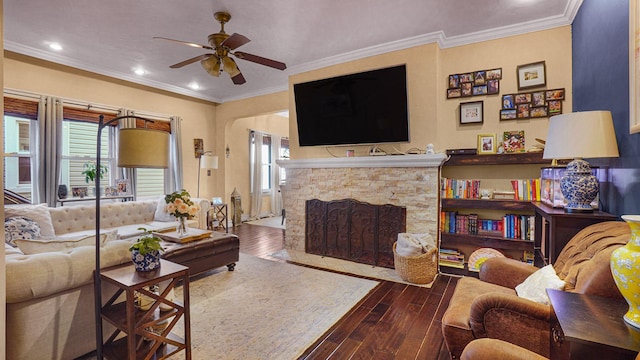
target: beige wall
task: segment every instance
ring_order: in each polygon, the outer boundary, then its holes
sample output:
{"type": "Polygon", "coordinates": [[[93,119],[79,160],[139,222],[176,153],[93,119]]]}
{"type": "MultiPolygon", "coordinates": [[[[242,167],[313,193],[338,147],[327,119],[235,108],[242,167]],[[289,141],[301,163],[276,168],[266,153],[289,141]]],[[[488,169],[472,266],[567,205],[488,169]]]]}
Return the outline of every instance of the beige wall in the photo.
{"type": "MultiPolygon", "coordinates": [[[[427,143],[433,143],[437,152],[452,148],[476,148],[478,133],[500,133],[511,130],[524,130],[528,148],[536,138],[545,138],[549,118],[511,121],[500,121],[501,94],[517,93],[516,66],[544,60],[546,64],[547,89],[566,88],[566,99],[563,104],[564,113],[572,109],[571,96],[572,77],[571,58],[571,26],[564,27],[447,49],[441,49],[434,43],[371,57],[291,76],[289,80],[291,151],[291,157],[296,159],[330,157],[325,147],[299,147],[294,103],[293,84],[401,64],[407,64],[408,93],[411,142],[395,146],[402,152],[414,147],[424,150],[427,143]],[[503,78],[499,95],[470,97],[461,99],[446,99],[448,75],[502,67],[503,78]],[[484,101],[484,123],[480,125],[458,125],[458,104],[467,101],[484,101]]],[[[368,154],[369,146],[349,146],[355,148],[357,157],[368,154]]],[[[335,154],[344,154],[343,148],[332,147],[335,154]]],[[[392,153],[392,147],[383,145],[382,149],[392,153]]]]}
{"type": "MultiPolygon", "coordinates": [[[[289,123],[288,119],[274,114],[269,114],[237,119],[232,123],[228,138],[234,140],[229,143],[230,155],[227,165],[227,176],[231,192],[235,187],[241,195],[243,212],[247,215],[251,213],[250,188],[250,168],[249,145],[249,130],[256,130],[285,137],[289,137],[289,123]]],[[[260,212],[271,212],[270,200],[271,196],[263,196],[262,208],[260,212]]],[[[230,201],[230,197],[226,199],[230,201]]]]}
{"type": "MultiPolygon", "coordinates": [[[[122,107],[143,112],[182,117],[182,139],[184,186],[194,197],[197,192],[197,182],[198,160],[194,157],[193,138],[203,138],[205,149],[212,149],[216,147],[214,134],[216,105],[215,104],[156,90],[135,84],[111,79],[106,77],[5,51],[3,68],[5,74],[4,87],[7,88],[25,91],[117,107],[122,107]]],[[[201,184],[200,197],[211,197],[216,191],[215,177],[201,184]]]]}
{"type": "MultiPolygon", "coordinates": [[[[215,175],[218,183],[224,183],[224,187],[216,187],[217,192],[215,196],[223,196],[224,202],[230,202],[230,195],[236,185],[235,181],[244,175],[235,172],[240,170],[242,166],[249,167],[248,163],[243,165],[242,160],[234,157],[235,150],[231,150],[231,157],[225,158],[224,153],[227,145],[232,149],[243,147],[248,151],[248,147],[246,136],[238,139],[232,135],[232,129],[236,121],[243,118],[248,118],[260,115],[272,114],[289,108],[288,97],[288,92],[284,91],[277,93],[224,103],[216,107],[216,126],[215,130],[217,145],[215,152],[219,155],[220,163],[215,175]],[[233,169],[226,171],[231,168],[233,163],[233,169]]],[[[248,210],[249,196],[248,191],[241,193],[243,205],[248,210]]],[[[248,181],[248,174],[245,181],[248,181]]],[[[246,209],[244,213],[248,213],[246,209]]]]}

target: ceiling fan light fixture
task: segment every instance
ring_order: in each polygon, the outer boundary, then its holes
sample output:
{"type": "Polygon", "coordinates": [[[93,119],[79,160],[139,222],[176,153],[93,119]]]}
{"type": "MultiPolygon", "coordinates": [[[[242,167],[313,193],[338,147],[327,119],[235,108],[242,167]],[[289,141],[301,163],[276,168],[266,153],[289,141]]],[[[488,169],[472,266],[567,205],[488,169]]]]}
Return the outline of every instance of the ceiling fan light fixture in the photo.
{"type": "Polygon", "coordinates": [[[224,57],[222,60],[223,64],[223,67],[224,71],[228,73],[230,77],[233,77],[239,74],[240,74],[240,70],[238,69],[237,65],[234,60],[228,57],[224,57]]]}
{"type": "Polygon", "coordinates": [[[206,59],[202,60],[201,63],[202,66],[207,72],[208,73],[213,76],[218,77],[220,73],[220,61],[215,56],[211,56],[206,59]]]}

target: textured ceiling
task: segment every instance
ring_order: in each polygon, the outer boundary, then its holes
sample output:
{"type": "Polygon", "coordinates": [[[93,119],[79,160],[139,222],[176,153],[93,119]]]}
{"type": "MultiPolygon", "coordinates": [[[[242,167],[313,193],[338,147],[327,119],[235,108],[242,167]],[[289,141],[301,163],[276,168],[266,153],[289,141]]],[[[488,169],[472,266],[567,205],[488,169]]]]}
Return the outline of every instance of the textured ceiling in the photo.
{"type": "Polygon", "coordinates": [[[101,74],[215,102],[223,102],[287,89],[287,77],[292,74],[376,54],[437,41],[442,48],[570,24],[582,0],[308,0],[304,1],[286,0],[257,1],[143,0],[76,1],[72,0],[4,0],[4,25],[5,49],[15,52],[101,74]],[[207,35],[220,31],[220,25],[212,18],[215,11],[228,11],[233,17],[225,27],[227,34],[239,33],[252,40],[238,50],[284,62],[289,67],[284,72],[242,60],[236,60],[247,82],[242,85],[234,85],[226,73],[217,78],[207,74],[197,62],[178,69],[169,69],[170,65],[209,51],[172,42],[152,39],[159,36],[207,45],[207,35]],[[57,52],[49,49],[50,42],[59,42],[64,50],[57,52]],[[132,71],[140,66],[148,72],[144,76],[135,75],[132,71]],[[201,87],[196,92],[188,87],[194,81],[201,87]]]}

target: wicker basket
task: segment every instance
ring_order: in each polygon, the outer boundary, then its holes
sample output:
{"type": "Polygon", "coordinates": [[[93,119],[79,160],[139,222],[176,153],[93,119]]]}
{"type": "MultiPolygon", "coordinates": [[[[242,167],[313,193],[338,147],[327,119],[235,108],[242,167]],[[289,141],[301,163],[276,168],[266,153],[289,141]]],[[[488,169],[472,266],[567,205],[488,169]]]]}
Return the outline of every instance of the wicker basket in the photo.
{"type": "Polygon", "coordinates": [[[427,284],[433,281],[437,273],[437,255],[436,257],[437,248],[433,248],[428,252],[417,256],[407,257],[398,255],[396,251],[396,243],[393,244],[394,262],[395,270],[401,278],[405,281],[417,284],[427,284]]]}

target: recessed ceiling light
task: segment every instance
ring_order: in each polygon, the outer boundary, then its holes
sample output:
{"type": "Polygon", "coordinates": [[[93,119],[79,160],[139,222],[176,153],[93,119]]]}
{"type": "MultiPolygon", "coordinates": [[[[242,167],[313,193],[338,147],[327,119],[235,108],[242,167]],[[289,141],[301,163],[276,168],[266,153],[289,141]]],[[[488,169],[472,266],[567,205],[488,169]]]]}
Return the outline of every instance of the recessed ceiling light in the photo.
{"type": "Polygon", "coordinates": [[[142,68],[138,68],[134,69],[135,74],[140,75],[140,76],[145,74],[147,72],[142,68]]]}
{"type": "Polygon", "coordinates": [[[56,51],[61,51],[63,49],[61,45],[58,43],[53,42],[49,44],[49,46],[50,48],[56,51]]]}
{"type": "Polygon", "coordinates": [[[200,86],[196,83],[192,83],[188,85],[191,89],[196,90],[200,89],[200,86]]]}

